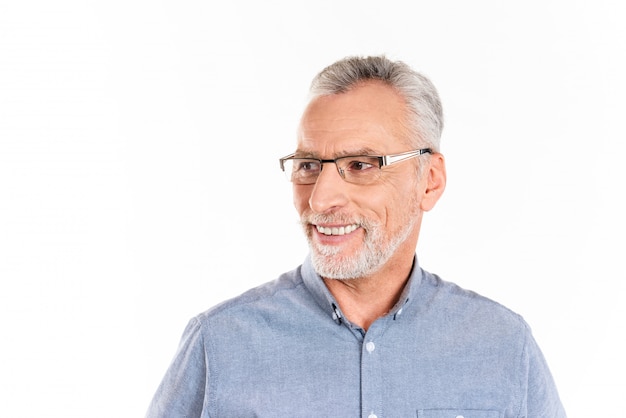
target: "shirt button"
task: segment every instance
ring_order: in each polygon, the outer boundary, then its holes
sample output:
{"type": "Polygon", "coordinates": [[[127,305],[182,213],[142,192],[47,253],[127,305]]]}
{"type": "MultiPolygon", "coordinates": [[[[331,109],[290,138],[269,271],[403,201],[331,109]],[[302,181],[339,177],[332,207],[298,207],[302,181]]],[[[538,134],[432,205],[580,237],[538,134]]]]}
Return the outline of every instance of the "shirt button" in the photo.
{"type": "Polygon", "coordinates": [[[368,418],[377,418],[377,415],[373,414],[375,413],[370,413],[368,416],[368,418]]]}
{"type": "Polygon", "coordinates": [[[456,418],[465,418],[461,415],[457,415],[456,418]]]}
{"type": "MultiPolygon", "coordinates": [[[[371,353],[372,352],[375,350],[375,345],[374,343],[370,341],[371,342],[366,343],[366,350],[371,353]]],[[[372,418],[371,416],[368,418],[372,418]]]]}

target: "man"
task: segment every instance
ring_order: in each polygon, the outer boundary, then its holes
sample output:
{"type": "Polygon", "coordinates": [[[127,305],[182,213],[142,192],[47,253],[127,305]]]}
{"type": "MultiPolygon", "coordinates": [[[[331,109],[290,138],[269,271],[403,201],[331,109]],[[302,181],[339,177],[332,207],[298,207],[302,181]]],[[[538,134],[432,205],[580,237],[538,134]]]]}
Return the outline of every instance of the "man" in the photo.
{"type": "Polygon", "coordinates": [[[185,331],[179,349],[149,408],[148,417],[414,417],[427,418],[566,417],[545,360],[522,318],[496,303],[461,288],[419,268],[415,252],[423,213],[433,208],[447,184],[444,158],[439,152],[439,140],[443,124],[440,100],[431,82],[402,63],[381,57],[351,58],[341,60],[323,70],[312,82],[311,99],[300,121],[296,152],[280,160],[281,166],[293,184],[294,202],[310,245],[310,255],[299,268],[193,318],[185,331]]]}

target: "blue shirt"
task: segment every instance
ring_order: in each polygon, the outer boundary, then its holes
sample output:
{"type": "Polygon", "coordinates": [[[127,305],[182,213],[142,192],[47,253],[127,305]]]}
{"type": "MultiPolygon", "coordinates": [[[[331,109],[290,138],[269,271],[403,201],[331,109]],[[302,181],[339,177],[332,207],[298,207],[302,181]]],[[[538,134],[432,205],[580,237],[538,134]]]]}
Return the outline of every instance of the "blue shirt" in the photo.
{"type": "Polygon", "coordinates": [[[272,417],[453,418],[566,417],[551,375],[528,326],[520,316],[492,301],[457,286],[421,269],[416,260],[409,280],[396,306],[386,315],[375,321],[366,332],[345,319],[336,302],[307,259],[302,266],[270,282],[214,307],[192,319],[185,330],[178,350],[149,408],[148,418],[242,417],[272,417]]]}

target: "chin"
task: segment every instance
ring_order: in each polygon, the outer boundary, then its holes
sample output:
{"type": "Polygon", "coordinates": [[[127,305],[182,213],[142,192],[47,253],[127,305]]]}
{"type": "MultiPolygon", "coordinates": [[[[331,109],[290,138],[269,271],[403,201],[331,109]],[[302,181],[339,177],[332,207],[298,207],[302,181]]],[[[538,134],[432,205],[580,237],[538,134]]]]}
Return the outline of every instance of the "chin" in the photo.
{"type": "Polygon", "coordinates": [[[381,266],[380,258],[376,257],[375,258],[369,257],[367,251],[361,251],[355,255],[349,256],[341,254],[341,248],[334,246],[324,246],[321,248],[311,246],[311,258],[315,271],[322,277],[329,279],[345,280],[362,278],[370,275],[376,272],[381,266]]]}

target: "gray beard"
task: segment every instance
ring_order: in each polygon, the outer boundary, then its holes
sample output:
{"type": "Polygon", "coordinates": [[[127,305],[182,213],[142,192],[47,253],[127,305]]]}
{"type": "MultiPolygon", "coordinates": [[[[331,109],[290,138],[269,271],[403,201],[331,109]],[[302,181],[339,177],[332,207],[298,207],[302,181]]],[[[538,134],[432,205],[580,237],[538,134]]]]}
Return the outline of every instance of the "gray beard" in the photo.
{"type": "MultiPolygon", "coordinates": [[[[355,279],[372,275],[388,262],[398,248],[407,238],[412,231],[416,220],[415,214],[410,214],[407,218],[404,227],[385,240],[384,228],[381,224],[365,220],[358,222],[365,231],[365,236],[362,250],[351,256],[341,255],[343,248],[339,246],[329,245],[321,245],[313,241],[310,223],[321,223],[329,220],[319,221],[320,216],[315,216],[315,222],[311,222],[311,219],[302,221],[311,251],[311,259],[314,269],[321,277],[340,280],[355,279]]],[[[342,222],[346,224],[355,222],[342,222]]]]}

